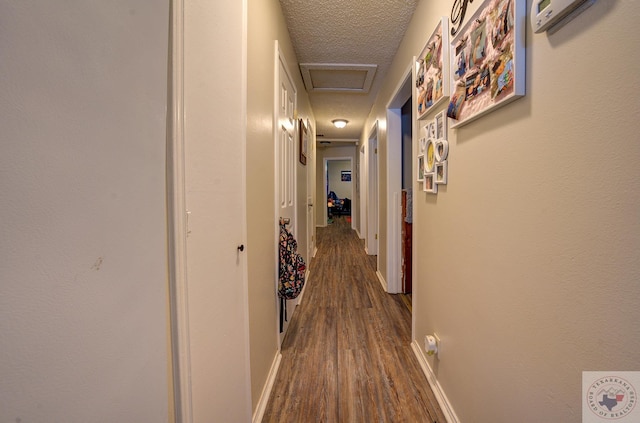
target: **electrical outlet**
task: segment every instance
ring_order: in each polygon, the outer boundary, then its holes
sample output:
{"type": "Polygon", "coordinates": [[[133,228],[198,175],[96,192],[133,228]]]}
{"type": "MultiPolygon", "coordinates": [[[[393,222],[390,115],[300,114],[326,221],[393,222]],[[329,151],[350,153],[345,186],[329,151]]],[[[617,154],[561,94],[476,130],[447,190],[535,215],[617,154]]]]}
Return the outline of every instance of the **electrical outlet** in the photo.
{"type": "Polygon", "coordinates": [[[434,335],[433,335],[436,341],[436,345],[437,349],[436,354],[435,354],[438,359],[440,358],[441,350],[442,347],[440,338],[438,334],[434,332],[434,335]]]}

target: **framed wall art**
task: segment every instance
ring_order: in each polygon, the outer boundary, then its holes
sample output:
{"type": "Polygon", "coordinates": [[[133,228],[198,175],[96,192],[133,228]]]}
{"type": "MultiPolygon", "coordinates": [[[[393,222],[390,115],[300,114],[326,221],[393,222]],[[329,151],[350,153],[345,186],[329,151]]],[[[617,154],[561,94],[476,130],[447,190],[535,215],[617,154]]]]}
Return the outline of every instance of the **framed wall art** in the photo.
{"type": "Polygon", "coordinates": [[[437,194],[438,188],[435,178],[436,176],[435,172],[429,172],[424,174],[423,189],[423,191],[429,193],[433,194],[437,194]]]}
{"type": "Polygon", "coordinates": [[[449,97],[449,39],[448,20],[446,17],[442,17],[427,42],[423,50],[417,58],[415,66],[416,72],[415,84],[416,90],[417,117],[420,119],[426,115],[429,111],[449,97]]]}
{"type": "Polygon", "coordinates": [[[424,179],[425,162],[425,158],[424,154],[420,154],[417,158],[417,167],[416,165],[417,173],[417,181],[421,183],[424,179]]]}
{"type": "Polygon", "coordinates": [[[448,161],[444,161],[436,163],[435,168],[435,183],[438,184],[447,184],[448,165],[448,161]]]}
{"type": "Polygon", "coordinates": [[[452,119],[451,127],[456,128],[472,121],[524,95],[525,91],[525,42],[526,20],[526,0],[485,0],[474,14],[451,41],[450,48],[450,62],[451,88],[447,116],[452,119]]]}
{"type": "Polygon", "coordinates": [[[300,142],[299,149],[299,162],[306,166],[307,157],[308,143],[308,132],[303,119],[299,119],[299,144],[300,142]]]}

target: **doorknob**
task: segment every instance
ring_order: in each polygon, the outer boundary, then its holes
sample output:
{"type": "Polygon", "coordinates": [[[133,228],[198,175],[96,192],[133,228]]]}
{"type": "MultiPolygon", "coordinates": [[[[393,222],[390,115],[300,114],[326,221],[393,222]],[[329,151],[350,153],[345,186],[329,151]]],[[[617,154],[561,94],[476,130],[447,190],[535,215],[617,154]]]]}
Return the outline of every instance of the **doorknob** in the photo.
{"type": "Polygon", "coordinates": [[[244,251],[244,247],[245,248],[243,244],[242,244],[238,246],[237,249],[237,250],[241,252],[244,251]]]}

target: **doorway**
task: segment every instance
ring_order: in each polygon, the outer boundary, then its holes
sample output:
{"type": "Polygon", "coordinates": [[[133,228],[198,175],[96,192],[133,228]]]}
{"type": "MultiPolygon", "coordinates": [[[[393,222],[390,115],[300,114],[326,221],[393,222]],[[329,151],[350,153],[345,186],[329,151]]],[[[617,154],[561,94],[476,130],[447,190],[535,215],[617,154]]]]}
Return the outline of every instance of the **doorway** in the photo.
{"type": "Polygon", "coordinates": [[[351,223],[352,206],[354,195],[353,161],[352,157],[333,157],[324,159],[324,193],[327,205],[325,214],[326,222],[329,224],[333,223],[333,219],[339,216],[344,216],[351,223]]]}

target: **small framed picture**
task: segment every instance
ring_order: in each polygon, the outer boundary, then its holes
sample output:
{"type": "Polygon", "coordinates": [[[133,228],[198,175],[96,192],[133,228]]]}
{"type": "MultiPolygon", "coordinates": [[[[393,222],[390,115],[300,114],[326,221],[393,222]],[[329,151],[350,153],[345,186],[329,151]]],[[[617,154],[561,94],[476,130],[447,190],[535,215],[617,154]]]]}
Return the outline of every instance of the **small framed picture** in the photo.
{"type": "Polygon", "coordinates": [[[434,166],[436,161],[435,152],[435,140],[430,137],[427,141],[425,156],[425,172],[434,172],[434,166]]]}
{"type": "Polygon", "coordinates": [[[435,194],[437,193],[437,185],[435,179],[435,172],[429,172],[424,174],[423,189],[424,192],[435,194]]]}
{"type": "Polygon", "coordinates": [[[435,164],[435,183],[438,184],[443,184],[443,185],[447,184],[448,165],[447,161],[443,161],[435,164]]]}
{"type": "Polygon", "coordinates": [[[299,119],[299,160],[301,164],[306,165],[307,160],[308,138],[308,134],[307,129],[305,125],[304,120],[299,119]]]}
{"type": "Polygon", "coordinates": [[[424,154],[420,154],[419,156],[418,154],[417,171],[417,181],[421,183],[424,179],[424,166],[425,166],[424,162],[425,158],[424,154]]]}
{"type": "Polygon", "coordinates": [[[435,141],[435,156],[436,162],[441,162],[446,160],[448,156],[448,141],[445,139],[440,139],[435,141]]]}
{"type": "Polygon", "coordinates": [[[435,115],[435,138],[439,140],[442,139],[447,139],[447,118],[444,110],[435,115]]]}

